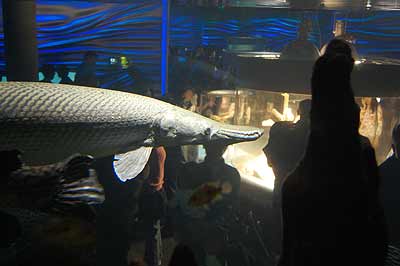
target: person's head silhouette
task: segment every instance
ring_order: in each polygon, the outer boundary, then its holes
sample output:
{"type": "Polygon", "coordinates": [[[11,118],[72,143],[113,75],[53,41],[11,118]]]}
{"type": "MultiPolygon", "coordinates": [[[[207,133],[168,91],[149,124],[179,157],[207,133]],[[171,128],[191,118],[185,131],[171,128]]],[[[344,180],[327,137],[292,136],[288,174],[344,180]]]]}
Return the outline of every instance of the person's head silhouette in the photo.
{"type": "Polygon", "coordinates": [[[318,59],[314,66],[312,78],[312,96],[311,125],[312,131],[321,133],[332,134],[338,134],[346,132],[352,132],[352,134],[358,134],[359,120],[359,109],[354,99],[354,95],[351,86],[351,75],[354,64],[354,60],[351,56],[351,50],[348,44],[344,41],[334,39],[328,46],[326,53],[318,59]]]}
{"type": "Polygon", "coordinates": [[[178,244],[175,248],[170,260],[169,265],[170,266],[196,266],[198,265],[196,261],[196,259],[194,253],[189,246],[182,244],[178,244]]]}
{"type": "Polygon", "coordinates": [[[291,139],[291,131],[292,122],[286,121],[281,121],[274,124],[271,128],[269,132],[269,139],[268,143],[264,149],[264,153],[268,159],[268,163],[274,170],[275,175],[279,175],[280,172],[286,167],[288,155],[287,153],[289,142],[287,141],[291,139]]]}
{"type": "Polygon", "coordinates": [[[95,65],[97,60],[97,53],[93,51],[89,51],[84,54],[84,63],[90,65],[95,65]]]}
{"type": "Polygon", "coordinates": [[[310,117],[311,105],[312,101],[309,99],[308,99],[301,101],[299,104],[298,113],[300,117],[301,120],[308,119],[310,117]]]}
{"type": "Polygon", "coordinates": [[[59,76],[61,79],[65,79],[68,78],[69,71],[67,67],[64,65],[60,65],[57,70],[57,72],[59,76]]]}
{"type": "Polygon", "coordinates": [[[227,149],[228,144],[221,142],[215,142],[213,143],[204,145],[205,151],[206,149],[207,160],[217,160],[221,159],[223,155],[227,149]]]}
{"type": "Polygon", "coordinates": [[[54,78],[55,72],[54,66],[49,64],[44,64],[42,68],[42,73],[44,77],[43,81],[48,82],[52,82],[50,81],[54,78]]]}
{"type": "Polygon", "coordinates": [[[330,56],[340,54],[347,56],[348,56],[349,60],[353,60],[352,54],[352,50],[350,46],[345,40],[339,39],[333,39],[333,40],[329,42],[327,46],[325,51],[324,56],[330,56]]]}

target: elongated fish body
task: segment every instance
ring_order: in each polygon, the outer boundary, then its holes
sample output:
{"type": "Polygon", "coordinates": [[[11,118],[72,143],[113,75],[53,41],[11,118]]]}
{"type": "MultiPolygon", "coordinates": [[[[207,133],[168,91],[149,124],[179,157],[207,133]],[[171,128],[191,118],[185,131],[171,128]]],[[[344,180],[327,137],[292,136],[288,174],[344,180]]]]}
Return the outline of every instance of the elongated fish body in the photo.
{"type": "Polygon", "coordinates": [[[96,158],[111,155],[128,152],[142,147],[169,146],[192,144],[202,144],[214,141],[224,141],[228,144],[245,141],[257,140],[263,133],[262,129],[228,125],[219,123],[183,109],[155,99],[134,94],[95,88],[35,82],[5,82],[0,84],[0,150],[11,150],[16,149],[23,152],[23,162],[32,165],[41,165],[57,162],[77,153],[90,155],[96,158]]]}

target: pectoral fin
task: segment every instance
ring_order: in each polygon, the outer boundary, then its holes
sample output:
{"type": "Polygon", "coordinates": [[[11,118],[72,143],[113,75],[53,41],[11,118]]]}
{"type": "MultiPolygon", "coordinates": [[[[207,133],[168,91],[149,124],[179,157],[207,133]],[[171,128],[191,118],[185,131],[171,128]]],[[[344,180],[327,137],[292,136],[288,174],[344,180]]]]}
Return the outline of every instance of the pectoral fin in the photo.
{"type": "Polygon", "coordinates": [[[124,182],[131,179],[135,178],[139,174],[140,174],[146,165],[149,159],[153,147],[141,147],[141,148],[122,154],[115,155],[113,164],[115,172],[119,179],[124,182]]]}

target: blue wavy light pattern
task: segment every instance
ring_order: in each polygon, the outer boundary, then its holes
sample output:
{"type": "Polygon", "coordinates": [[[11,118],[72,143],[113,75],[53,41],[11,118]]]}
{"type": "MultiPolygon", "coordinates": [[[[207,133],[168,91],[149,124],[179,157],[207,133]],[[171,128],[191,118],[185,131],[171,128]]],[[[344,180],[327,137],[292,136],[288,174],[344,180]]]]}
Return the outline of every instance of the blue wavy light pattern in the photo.
{"type": "Polygon", "coordinates": [[[281,11],[277,11],[265,10],[263,17],[258,14],[253,15],[250,13],[247,17],[233,18],[234,15],[229,16],[229,11],[220,16],[213,16],[212,18],[202,15],[182,15],[182,12],[174,12],[171,18],[170,41],[172,46],[183,47],[191,47],[206,46],[223,48],[227,46],[229,38],[236,37],[247,37],[260,38],[265,39],[266,49],[272,51],[281,51],[286,44],[296,39],[297,35],[297,30],[300,24],[301,20],[304,16],[312,20],[313,24],[313,29],[309,37],[312,42],[319,46],[331,38],[332,27],[330,14],[326,12],[319,14],[298,14],[281,11]]]}
{"type": "MultiPolygon", "coordinates": [[[[69,66],[73,72],[81,62],[83,54],[87,51],[95,51],[98,55],[98,73],[103,87],[133,86],[135,80],[124,71],[110,71],[109,57],[126,56],[145,78],[155,83],[160,83],[161,69],[160,63],[161,59],[161,5],[159,0],[136,0],[128,4],[73,1],[61,1],[39,0],[37,7],[37,14],[39,53],[39,60],[41,64],[64,64],[69,66]]],[[[0,53],[4,55],[4,35],[0,33],[0,53]]],[[[4,57],[0,61],[0,65],[4,67],[4,57]]]]}
{"type": "Polygon", "coordinates": [[[400,58],[400,12],[385,12],[376,13],[370,16],[368,16],[338,17],[347,21],[347,31],[355,36],[357,40],[357,44],[356,46],[359,53],[363,55],[370,55],[393,58],[400,58]]]}
{"type": "MultiPolygon", "coordinates": [[[[110,71],[108,62],[110,57],[123,55],[128,57],[142,75],[155,83],[159,83],[161,75],[161,21],[162,8],[159,0],[136,0],[128,4],[53,0],[39,0],[37,20],[40,62],[43,63],[68,65],[73,72],[81,61],[83,53],[87,51],[96,51],[99,55],[98,65],[103,87],[124,86],[133,86],[135,80],[124,71],[110,71]]],[[[290,12],[286,10],[277,11],[267,10],[253,14],[237,17],[230,15],[228,9],[219,15],[209,16],[192,12],[177,12],[172,7],[170,22],[170,46],[192,48],[202,46],[225,48],[230,37],[255,37],[264,39],[266,50],[273,51],[281,51],[285,45],[296,38],[300,22],[305,16],[313,21],[313,28],[309,39],[319,48],[332,37],[333,20],[334,22],[335,12],[290,12]]],[[[347,31],[355,35],[357,39],[356,47],[361,55],[369,55],[396,58],[400,58],[400,12],[387,12],[354,13],[344,16],[336,15],[336,18],[347,20],[347,31]]],[[[0,70],[4,71],[4,35],[0,31],[0,66],[0,70]]]]}
{"type": "Polygon", "coordinates": [[[312,19],[313,28],[309,38],[317,47],[321,47],[333,37],[332,33],[334,18],[348,20],[347,32],[353,34],[357,39],[356,48],[361,55],[367,56],[371,55],[376,56],[394,58],[400,58],[400,12],[387,12],[354,13],[341,16],[332,11],[318,12],[309,12],[265,11],[263,15],[254,15],[250,14],[246,17],[237,19],[229,15],[229,10],[222,15],[210,18],[202,14],[183,15],[178,11],[171,17],[171,33],[170,40],[172,46],[189,48],[203,45],[212,47],[225,48],[229,37],[251,37],[264,38],[266,45],[266,50],[280,52],[286,44],[296,39],[297,30],[301,21],[304,17],[312,19]]]}

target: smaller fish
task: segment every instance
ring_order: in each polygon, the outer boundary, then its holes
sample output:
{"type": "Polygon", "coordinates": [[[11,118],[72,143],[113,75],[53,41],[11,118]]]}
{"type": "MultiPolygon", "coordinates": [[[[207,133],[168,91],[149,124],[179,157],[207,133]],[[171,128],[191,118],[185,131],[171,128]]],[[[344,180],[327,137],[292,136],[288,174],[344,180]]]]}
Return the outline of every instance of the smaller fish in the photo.
{"type": "Polygon", "coordinates": [[[224,182],[220,184],[222,182],[219,181],[215,182],[209,182],[201,185],[195,189],[188,201],[189,206],[194,207],[206,207],[210,204],[221,199],[223,194],[228,194],[232,192],[232,185],[228,182],[224,182]]]}
{"type": "MultiPolygon", "coordinates": [[[[0,162],[5,162],[7,165],[0,164],[0,169],[4,169],[0,173],[2,184],[2,195],[11,194],[18,197],[18,208],[29,209],[53,207],[100,204],[104,201],[104,191],[98,180],[96,172],[91,166],[93,158],[89,156],[74,155],[62,162],[54,164],[42,166],[25,166],[21,160],[17,151],[4,151],[0,153],[0,162]]],[[[1,204],[1,207],[11,207],[5,206],[1,204]]]]}
{"type": "Polygon", "coordinates": [[[86,208],[88,205],[99,204],[104,201],[104,191],[97,178],[97,174],[91,166],[93,159],[89,156],[76,155],[62,162],[50,165],[33,167],[24,165],[20,160],[18,151],[4,151],[0,153],[0,208],[14,208],[34,210],[38,211],[41,210],[47,211],[69,212],[73,209],[77,210],[81,208],[86,208]]]}

